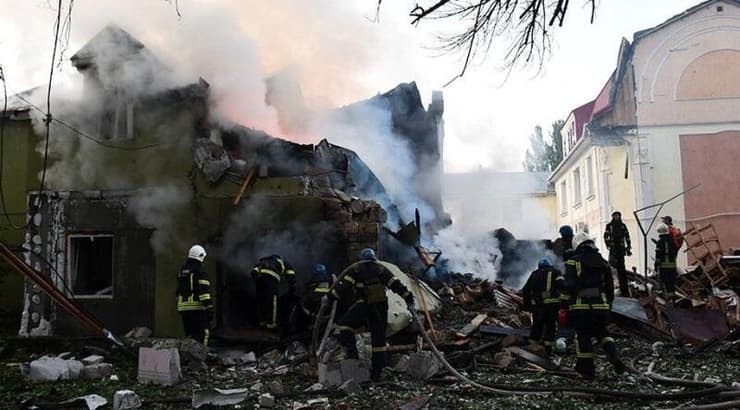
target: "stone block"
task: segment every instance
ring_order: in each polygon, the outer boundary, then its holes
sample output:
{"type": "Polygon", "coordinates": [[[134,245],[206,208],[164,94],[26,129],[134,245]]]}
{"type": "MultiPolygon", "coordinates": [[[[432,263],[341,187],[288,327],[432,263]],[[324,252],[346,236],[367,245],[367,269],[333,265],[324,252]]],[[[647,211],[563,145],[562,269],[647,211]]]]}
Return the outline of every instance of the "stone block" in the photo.
{"type": "Polygon", "coordinates": [[[338,362],[330,362],[328,363],[319,363],[318,368],[319,383],[325,386],[334,387],[338,386],[342,384],[342,378],[341,367],[338,362]]]}
{"type": "Polygon", "coordinates": [[[135,392],[130,390],[121,390],[115,392],[113,402],[113,410],[124,410],[137,409],[142,406],[141,400],[135,392]]]}
{"type": "Polygon", "coordinates": [[[67,380],[71,379],[71,373],[68,365],[68,361],[57,357],[51,357],[45,356],[30,362],[30,379],[37,382],[48,381],[67,380]]]}
{"type": "Polygon", "coordinates": [[[269,408],[275,407],[276,403],[275,397],[269,393],[265,393],[261,395],[260,394],[258,402],[260,407],[269,408]]]}
{"type": "Polygon", "coordinates": [[[281,395],[285,393],[285,390],[282,382],[279,378],[268,383],[268,388],[271,393],[275,395],[281,395]]]}
{"type": "Polygon", "coordinates": [[[173,348],[163,349],[158,349],[142,347],[139,349],[138,372],[138,382],[144,384],[150,383],[167,386],[173,385],[178,383],[182,377],[181,372],[180,360],[178,350],[173,348]]]}
{"type": "Polygon", "coordinates": [[[109,377],[113,372],[113,368],[111,364],[107,363],[101,363],[83,367],[81,372],[81,376],[85,378],[92,379],[100,379],[109,377]]]}
{"type": "Polygon", "coordinates": [[[435,357],[433,353],[428,351],[421,351],[423,352],[414,353],[409,356],[408,367],[407,374],[419,380],[427,379],[431,377],[439,371],[441,367],[439,360],[435,357]]]}
{"type": "Polygon", "coordinates": [[[370,371],[368,362],[354,359],[348,359],[340,361],[342,379],[342,383],[350,379],[352,379],[359,383],[362,383],[370,380],[370,371]]]}
{"type": "Polygon", "coordinates": [[[82,362],[85,366],[98,364],[103,362],[104,361],[104,357],[99,355],[91,355],[86,357],[81,360],[82,362]]]}
{"type": "Polygon", "coordinates": [[[494,359],[494,361],[497,366],[504,367],[504,368],[509,366],[514,360],[513,356],[507,351],[505,350],[495,354],[494,359]]]}

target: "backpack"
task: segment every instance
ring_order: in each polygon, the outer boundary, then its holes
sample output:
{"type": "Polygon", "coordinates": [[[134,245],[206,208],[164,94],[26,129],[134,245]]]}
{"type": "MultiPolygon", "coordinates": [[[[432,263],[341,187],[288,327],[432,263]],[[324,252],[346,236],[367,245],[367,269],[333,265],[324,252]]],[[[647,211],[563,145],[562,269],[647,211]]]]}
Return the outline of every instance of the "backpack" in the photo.
{"type": "Polygon", "coordinates": [[[684,240],[681,231],[677,228],[673,226],[669,226],[669,233],[671,236],[674,242],[677,251],[678,250],[679,250],[683,244],[684,240]]]}

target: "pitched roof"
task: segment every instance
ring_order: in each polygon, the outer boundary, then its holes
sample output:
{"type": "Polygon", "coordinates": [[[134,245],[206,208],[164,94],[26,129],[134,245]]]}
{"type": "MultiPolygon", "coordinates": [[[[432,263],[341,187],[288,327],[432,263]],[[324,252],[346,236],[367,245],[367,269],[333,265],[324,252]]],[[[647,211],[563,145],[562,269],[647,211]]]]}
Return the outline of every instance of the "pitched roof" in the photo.
{"type": "Polygon", "coordinates": [[[573,110],[572,112],[575,118],[575,128],[576,140],[580,139],[583,134],[585,129],[585,125],[589,122],[592,116],[595,100],[593,100],[573,110]]]}
{"type": "Polygon", "coordinates": [[[144,44],[117,25],[111,24],[103,28],[78,51],[69,59],[76,68],[83,68],[93,63],[97,56],[115,44],[116,54],[122,60],[138,53],[145,48],[144,44]]]}
{"type": "Polygon", "coordinates": [[[634,33],[634,40],[636,41],[661,29],[677,21],[689,16],[714,3],[723,3],[735,5],[740,7],[740,0],[707,0],[687,9],[684,11],[671,17],[663,22],[651,28],[639,31],[634,33]]]}

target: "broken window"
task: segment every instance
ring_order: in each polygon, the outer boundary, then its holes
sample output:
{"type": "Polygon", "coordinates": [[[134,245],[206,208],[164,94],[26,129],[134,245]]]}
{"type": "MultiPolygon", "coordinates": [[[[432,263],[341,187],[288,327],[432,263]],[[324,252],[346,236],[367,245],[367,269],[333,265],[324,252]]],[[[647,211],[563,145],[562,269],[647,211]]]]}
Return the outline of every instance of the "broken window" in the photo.
{"type": "Polygon", "coordinates": [[[134,104],[130,102],[123,102],[122,99],[116,96],[107,97],[99,119],[98,134],[103,138],[107,140],[116,139],[134,139],[134,104]]]}
{"type": "Polygon", "coordinates": [[[82,235],[76,234],[68,236],[68,283],[74,297],[113,297],[113,286],[114,236],[109,234],[82,235]]]}

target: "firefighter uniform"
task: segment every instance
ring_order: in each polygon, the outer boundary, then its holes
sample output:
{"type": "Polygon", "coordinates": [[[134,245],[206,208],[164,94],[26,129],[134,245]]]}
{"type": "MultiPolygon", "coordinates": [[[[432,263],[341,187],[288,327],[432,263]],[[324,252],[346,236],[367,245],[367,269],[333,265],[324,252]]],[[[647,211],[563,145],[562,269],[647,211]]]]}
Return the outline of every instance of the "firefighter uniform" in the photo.
{"type": "Polygon", "coordinates": [[[350,358],[357,358],[358,354],[355,339],[355,331],[364,326],[370,331],[372,347],[372,380],[378,380],[387,361],[386,344],[386,334],[388,307],[386,288],[390,289],[402,297],[412,307],[414,299],[410,291],[386,268],[376,260],[366,259],[352,268],[330,294],[332,299],[351,299],[353,303],[337,322],[336,326],[339,331],[339,341],[346,348],[350,358]]]}
{"type": "Polygon", "coordinates": [[[544,344],[548,357],[552,352],[557,332],[558,311],[560,300],[560,294],[564,279],[560,271],[553,268],[551,262],[547,259],[542,259],[538,265],[538,269],[532,272],[522,291],[525,307],[532,312],[532,326],[530,332],[530,340],[544,344]]]}
{"type": "Polygon", "coordinates": [[[321,302],[323,297],[328,295],[330,283],[327,281],[309,283],[309,292],[302,298],[300,303],[294,307],[292,316],[293,330],[296,331],[312,328],[321,306],[321,302]]]}
{"type": "Polygon", "coordinates": [[[605,351],[609,360],[619,374],[625,370],[624,364],[620,360],[616,344],[609,335],[606,328],[609,320],[610,307],[614,297],[614,290],[612,270],[608,263],[604,260],[593,244],[593,240],[576,240],[576,251],[570,260],[566,261],[566,268],[561,299],[568,310],[567,321],[575,329],[576,335],[575,343],[577,360],[576,371],[584,378],[595,378],[594,354],[592,338],[596,339],[605,351]]]}
{"type": "Polygon", "coordinates": [[[674,238],[668,232],[660,235],[656,246],[655,255],[655,269],[659,272],[659,276],[663,285],[663,297],[669,300],[673,299],[675,295],[677,272],[676,258],[678,250],[677,250],[674,238]]]}
{"type": "Polygon", "coordinates": [[[210,283],[205,272],[202,268],[202,262],[192,258],[188,258],[178,275],[178,282],[176,294],[177,300],[177,309],[181,316],[183,321],[183,325],[186,335],[204,344],[208,344],[210,333],[209,329],[212,316],[212,302],[209,289],[210,283]]]}
{"type": "Polygon", "coordinates": [[[295,271],[291,265],[283,258],[278,255],[272,255],[272,256],[261,258],[256,266],[252,269],[252,275],[255,281],[257,305],[258,309],[259,325],[268,329],[276,329],[281,322],[285,324],[286,311],[290,313],[290,306],[286,306],[288,301],[293,299],[295,292],[295,271]],[[288,294],[284,296],[279,301],[280,291],[280,286],[283,281],[288,281],[288,294]]]}
{"type": "Polygon", "coordinates": [[[609,262],[617,271],[620,292],[621,296],[629,297],[629,292],[625,262],[625,256],[631,255],[631,241],[629,232],[626,226],[621,220],[621,214],[614,212],[612,221],[607,224],[603,235],[606,246],[609,251],[609,262]],[[619,214],[619,218],[614,218],[614,214],[619,214]]]}

